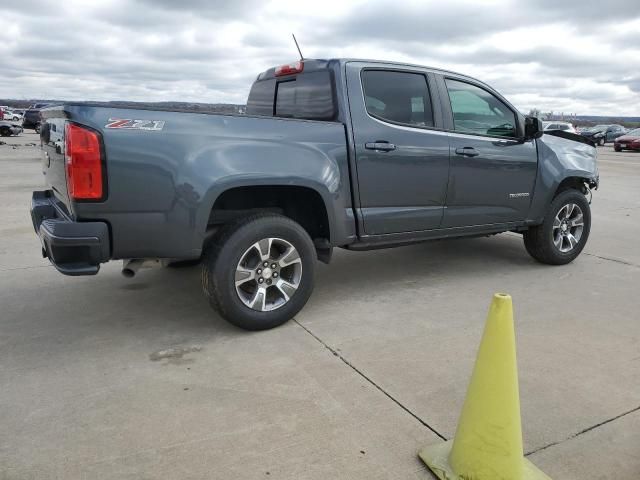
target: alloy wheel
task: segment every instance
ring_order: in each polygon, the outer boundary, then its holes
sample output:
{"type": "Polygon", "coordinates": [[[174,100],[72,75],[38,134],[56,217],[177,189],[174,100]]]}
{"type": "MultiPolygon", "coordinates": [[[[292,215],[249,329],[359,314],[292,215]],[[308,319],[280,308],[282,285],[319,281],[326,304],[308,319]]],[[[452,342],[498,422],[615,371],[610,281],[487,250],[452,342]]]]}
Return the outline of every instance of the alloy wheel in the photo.
{"type": "Polygon", "coordinates": [[[235,273],[235,286],[239,299],[248,307],[257,311],[271,311],[281,307],[287,303],[295,293],[299,286],[302,278],[302,261],[297,249],[289,242],[280,238],[265,238],[253,244],[245,251],[237,265],[235,273]]]}
{"type": "Polygon", "coordinates": [[[560,208],[554,219],[552,231],[554,245],[561,253],[567,253],[573,250],[579,243],[582,237],[584,226],[584,219],[582,210],[576,203],[569,203],[560,208]]]}

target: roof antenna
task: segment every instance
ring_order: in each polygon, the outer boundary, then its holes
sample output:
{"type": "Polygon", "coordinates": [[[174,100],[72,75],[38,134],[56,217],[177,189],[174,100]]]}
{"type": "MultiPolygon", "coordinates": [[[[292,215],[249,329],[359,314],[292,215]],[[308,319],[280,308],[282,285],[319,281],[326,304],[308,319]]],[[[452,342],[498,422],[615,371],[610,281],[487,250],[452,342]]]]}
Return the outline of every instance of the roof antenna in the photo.
{"type": "Polygon", "coordinates": [[[292,36],[298,51],[300,56],[300,60],[303,61],[304,59],[303,55],[300,48],[296,38],[295,36],[296,35],[292,33],[292,36]]]}

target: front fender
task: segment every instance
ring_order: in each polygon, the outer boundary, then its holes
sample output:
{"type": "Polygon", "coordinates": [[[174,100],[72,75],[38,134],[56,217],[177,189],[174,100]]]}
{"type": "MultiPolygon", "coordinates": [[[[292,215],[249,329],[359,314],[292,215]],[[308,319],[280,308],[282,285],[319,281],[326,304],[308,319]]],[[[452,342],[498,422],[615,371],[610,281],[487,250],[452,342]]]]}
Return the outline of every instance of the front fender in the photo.
{"type": "Polygon", "coordinates": [[[535,223],[541,222],[546,212],[548,206],[554,197],[558,188],[562,181],[568,178],[580,178],[597,185],[599,181],[599,174],[597,164],[597,151],[595,147],[589,144],[564,138],[558,136],[546,134],[536,140],[538,155],[538,172],[533,200],[531,205],[529,218],[535,223]]]}

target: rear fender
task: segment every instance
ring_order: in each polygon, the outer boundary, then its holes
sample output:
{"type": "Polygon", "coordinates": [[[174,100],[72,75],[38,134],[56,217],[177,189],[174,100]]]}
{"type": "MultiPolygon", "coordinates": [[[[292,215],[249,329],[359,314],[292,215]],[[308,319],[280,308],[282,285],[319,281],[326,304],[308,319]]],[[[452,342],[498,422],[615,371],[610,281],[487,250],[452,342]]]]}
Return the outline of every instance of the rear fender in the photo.
{"type": "Polygon", "coordinates": [[[330,244],[346,243],[346,239],[353,235],[353,218],[346,218],[345,213],[350,208],[350,198],[348,194],[348,177],[345,177],[346,149],[344,145],[321,145],[253,140],[245,140],[241,143],[226,142],[222,146],[219,142],[214,148],[205,148],[196,154],[190,162],[193,166],[193,172],[206,173],[199,178],[210,183],[196,212],[196,225],[198,233],[204,242],[209,217],[216,200],[222,193],[233,188],[259,186],[293,186],[309,188],[319,194],[326,208],[330,231],[330,244]],[[343,169],[339,167],[339,162],[343,162],[343,169]]]}

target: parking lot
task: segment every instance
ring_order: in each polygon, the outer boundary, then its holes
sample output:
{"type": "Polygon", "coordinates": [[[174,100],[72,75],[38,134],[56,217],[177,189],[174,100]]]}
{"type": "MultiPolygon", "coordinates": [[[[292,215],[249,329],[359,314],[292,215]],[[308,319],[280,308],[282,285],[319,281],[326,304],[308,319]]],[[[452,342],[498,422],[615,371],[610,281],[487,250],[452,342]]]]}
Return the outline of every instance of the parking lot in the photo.
{"type": "Polygon", "coordinates": [[[67,277],[58,273],[42,256],[28,213],[31,191],[42,188],[38,137],[30,131],[0,147],[0,479],[245,479],[284,478],[307,479],[435,479],[416,456],[420,447],[453,437],[492,293],[509,292],[514,300],[525,452],[530,460],[553,479],[638,479],[640,470],[640,152],[614,152],[610,144],[599,148],[601,187],[594,195],[591,237],[583,254],[570,266],[552,267],[536,263],[525,251],[519,234],[504,234],[487,238],[435,242],[394,249],[358,253],[336,250],[331,266],[319,265],[314,296],[294,321],[271,331],[250,333],[234,328],[213,313],[201,291],[199,267],[143,269],[133,280],[121,277],[121,262],[107,263],[96,277],[67,277]]]}

